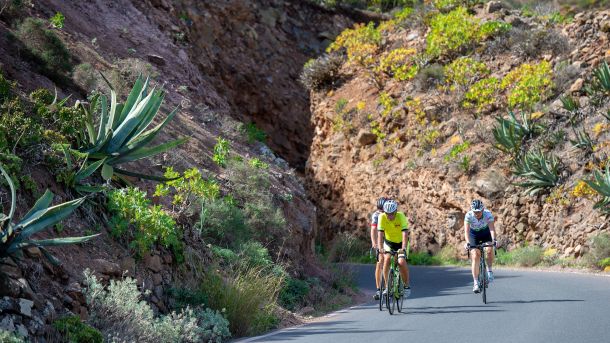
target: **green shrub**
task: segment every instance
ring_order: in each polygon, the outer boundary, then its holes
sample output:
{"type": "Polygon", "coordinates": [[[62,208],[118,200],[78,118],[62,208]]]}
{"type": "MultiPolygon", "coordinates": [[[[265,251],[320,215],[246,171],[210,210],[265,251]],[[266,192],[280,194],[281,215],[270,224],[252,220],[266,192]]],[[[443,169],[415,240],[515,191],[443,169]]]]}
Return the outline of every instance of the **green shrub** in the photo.
{"type": "Polygon", "coordinates": [[[271,181],[268,170],[259,168],[243,161],[232,161],[228,168],[228,179],[233,191],[236,201],[241,205],[246,225],[250,231],[259,238],[269,239],[272,235],[277,233],[285,228],[286,222],[281,207],[275,205],[273,195],[270,190],[271,181]]]}
{"type": "Polygon", "coordinates": [[[230,145],[229,141],[221,137],[218,137],[216,145],[214,147],[213,157],[213,161],[221,167],[225,167],[230,149],[230,145]]]}
{"type": "Polygon", "coordinates": [[[489,75],[490,71],[484,63],[475,60],[469,57],[459,57],[444,68],[444,71],[446,87],[451,91],[460,90],[464,90],[481,78],[485,76],[489,75]]]}
{"type": "Polygon", "coordinates": [[[25,343],[24,339],[10,332],[3,329],[4,330],[0,330],[0,342],[9,343],[25,343]]]}
{"type": "Polygon", "coordinates": [[[521,158],[514,161],[514,166],[513,173],[525,179],[525,181],[516,184],[519,186],[526,188],[526,192],[533,195],[543,190],[554,187],[559,184],[559,171],[560,161],[555,155],[547,155],[540,151],[531,151],[521,158]]]}
{"type": "Polygon", "coordinates": [[[64,25],[65,17],[61,12],[56,12],[56,14],[49,19],[49,21],[54,28],[62,29],[64,25]]]}
{"type": "Polygon", "coordinates": [[[468,8],[472,7],[477,4],[485,2],[481,0],[432,0],[432,5],[439,10],[444,11],[449,11],[461,6],[461,7],[468,8]]]}
{"type": "Polygon", "coordinates": [[[518,107],[525,110],[531,110],[535,104],[545,99],[550,93],[553,86],[552,77],[552,72],[549,62],[543,61],[534,65],[525,63],[508,73],[502,81],[501,85],[502,89],[508,90],[508,104],[510,108],[518,107]]]}
{"type": "Polygon", "coordinates": [[[231,336],[229,328],[229,321],[222,315],[220,311],[207,308],[206,309],[194,311],[195,312],[199,325],[198,333],[199,331],[201,343],[202,342],[221,343],[227,341],[231,336]]]}
{"type": "Polygon", "coordinates": [[[349,232],[343,232],[338,234],[333,240],[329,254],[329,262],[352,262],[356,259],[359,259],[364,256],[368,258],[370,244],[366,241],[360,238],[356,234],[349,232]]]}
{"type": "Polygon", "coordinates": [[[610,257],[610,233],[601,233],[590,238],[590,248],[588,253],[585,258],[585,260],[589,266],[594,267],[600,267],[604,268],[605,266],[610,265],[609,261],[610,257]]]}
{"type": "Polygon", "coordinates": [[[480,39],[485,39],[506,33],[510,31],[512,27],[511,25],[505,22],[499,21],[488,21],[481,24],[479,30],[480,30],[479,35],[480,39]]]}
{"type": "Polygon", "coordinates": [[[157,242],[163,246],[172,250],[176,258],[179,262],[183,260],[183,245],[181,239],[182,235],[173,218],[158,205],[151,205],[151,201],[147,196],[146,192],[133,187],[129,187],[123,189],[113,190],[108,193],[108,202],[107,207],[112,216],[110,223],[112,227],[112,234],[114,237],[121,238],[125,237],[130,242],[130,247],[135,251],[137,256],[142,257],[157,242]]]}
{"type": "Polygon", "coordinates": [[[72,70],[71,55],[62,42],[54,32],[45,28],[45,22],[39,19],[33,18],[26,18],[17,28],[16,37],[26,46],[29,51],[36,59],[40,60],[43,72],[53,75],[59,75],[68,73],[72,70]]]}
{"type": "Polygon", "coordinates": [[[211,271],[207,274],[201,285],[201,289],[209,295],[209,305],[212,309],[223,311],[229,321],[230,330],[236,337],[257,335],[274,327],[279,322],[274,313],[274,307],[283,281],[282,277],[267,273],[264,269],[256,268],[245,269],[239,268],[229,279],[224,279],[218,274],[211,271]]]}
{"type": "Polygon", "coordinates": [[[531,267],[539,264],[543,261],[544,255],[544,249],[538,246],[529,245],[531,246],[520,247],[510,252],[512,256],[511,263],[520,266],[531,267]]]}
{"type": "Polygon", "coordinates": [[[198,325],[198,319],[194,312],[188,308],[179,313],[173,312],[167,315],[157,317],[148,303],[141,299],[142,295],[137,287],[136,280],[129,278],[122,280],[111,280],[106,290],[89,270],[85,270],[85,287],[84,292],[90,311],[90,322],[100,330],[108,341],[147,342],[200,342],[201,336],[201,329],[198,325]]]}
{"type": "Polygon", "coordinates": [[[215,199],[203,202],[201,206],[200,219],[196,226],[200,231],[203,237],[210,239],[213,242],[225,246],[236,247],[241,242],[250,238],[251,234],[247,226],[243,211],[230,199],[224,198],[220,199],[215,199]]]}
{"type": "Polygon", "coordinates": [[[265,143],[267,139],[267,135],[264,131],[260,129],[252,122],[245,124],[241,124],[240,129],[239,129],[241,133],[246,135],[248,143],[251,144],[257,141],[265,143]]]}
{"type": "Polygon", "coordinates": [[[62,335],[64,339],[71,343],[103,343],[103,336],[98,330],[82,322],[78,316],[67,316],[54,321],[53,325],[62,335]]]}
{"type": "MultiPolygon", "coordinates": [[[[87,138],[84,123],[86,118],[83,113],[76,108],[64,106],[63,101],[58,103],[53,95],[46,89],[38,89],[30,94],[30,99],[32,100],[34,109],[37,115],[42,121],[44,128],[55,131],[55,140],[59,142],[67,141],[75,147],[78,147],[85,143],[87,138]]],[[[48,138],[51,134],[47,132],[45,136],[48,138]]]]}
{"type": "Polygon", "coordinates": [[[497,96],[500,89],[500,81],[494,77],[489,77],[476,82],[468,90],[465,94],[461,105],[465,108],[475,108],[477,113],[481,113],[485,111],[489,111],[495,109],[498,105],[498,98],[497,96]]]}
{"type": "Polygon", "coordinates": [[[219,196],[220,190],[220,185],[213,179],[204,179],[198,168],[192,168],[184,171],[182,175],[178,172],[174,171],[172,167],[165,167],[164,176],[168,181],[156,185],[154,196],[164,197],[172,194],[172,203],[179,213],[189,210],[196,212],[200,207],[201,202],[215,199],[219,196]]]}
{"type": "Polygon", "coordinates": [[[308,90],[313,91],[321,90],[333,84],[338,79],[340,67],[343,65],[344,59],[341,55],[334,53],[326,54],[315,59],[310,59],[304,66],[299,78],[299,80],[308,90]]]}
{"type": "Polygon", "coordinates": [[[449,162],[455,160],[462,152],[467,151],[470,146],[470,142],[468,141],[464,141],[463,143],[457,144],[454,145],[449,152],[444,158],[445,162],[449,162]]]}
{"type": "Polygon", "coordinates": [[[270,257],[268,249],[259,242],[255,241],[249,241],[242,244],[239,249],[240,263],[241,267],[250,268],[265,268],[270,267],[273,263],[270,257]]]}
{"type": "Polygon", "coordinates": [[[469,14],[465,7],[460,7],[446,14],[440,14],[434,17],[430,24],[430,32],[427,37],[427,43],[426,52],[432,56],[436,57],[449,54],[460,50],[477,42],[478,32],[479,20],[469,14]]]}
{"type": "Polygon", "coordinates": [[[353,29],[345,29],[327,49],[327,53],[345,50],[348,57],[348,61],[357,63],[364,66],[370,65],[375,62],[374,55],[376,54],[381,43],[381,33],[375,26],[375,22],[371,22],[367,25],[361,24],[355,24],[353,29]]]}
{"type": "Polygon", "coordinates": [[[16,82],[8,80],[5,78],[1,71],[0,72],[0,103],[2,103],[6,100],[10,98],[13,92],[13,90],[16,86],[16,82]]]}
{"type": "Polygon", "coordinates": [[[43,135],[43,129],[39,117],[27,113],[21,101],[17,96],[4,101],[0,105],[0,138],[0,149],[4,148],[11,151],[17,147],[25,147],[40,142],[43,135]]]}
{"type": "Polygon", "coordinates": [[[437,265],[441,264],[441,261],[435,256],[433,256],[425,252],[410,252],[408,257],[410,266],[411,265],[437,265]]]}
{"type": "Polygon", "coordinates": [[[416,49],[398,48],[391,51],[381,59],[380,63],[377,69],[378,72],[386,73],[399,81],[404,81],[409,80],[415,77],[418,71],[418,67],[413,58],[416,53],[416,49]]]}
{"type": "Polygon", "coordinates": [[[454,246],[446,245],[434,256],[440,263],[442,265],[447,264],[452,265],[465,263],[461,261],[460,258],[458,249],[454,246]]]}
{"type": "Polygon", "coordinates": [[[306,281],[290,277],[285,280],[286,281],[280,292],[279,297],[279,301],[280,305],[289,310],[294,311],[303,305],[306,297],[310,291],[310,285],[306,281]]]}

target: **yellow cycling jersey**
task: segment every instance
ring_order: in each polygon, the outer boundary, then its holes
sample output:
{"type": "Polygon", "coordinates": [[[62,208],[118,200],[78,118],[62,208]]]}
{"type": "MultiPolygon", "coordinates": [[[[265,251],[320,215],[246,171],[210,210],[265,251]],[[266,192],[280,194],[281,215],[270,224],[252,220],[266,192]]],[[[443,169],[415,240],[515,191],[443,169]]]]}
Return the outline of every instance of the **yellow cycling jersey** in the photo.
{"type": "Polygon", "coordinates": [[[381,214],[379,217],[378,231],[381,231],[385,233],[385,239],[390,242],[398,243],[402,243],[402,231],[408,230],[408,222],[407,218],[403,212],[397,212],[393,220],[389,220],[386,213],[381,214]]]}

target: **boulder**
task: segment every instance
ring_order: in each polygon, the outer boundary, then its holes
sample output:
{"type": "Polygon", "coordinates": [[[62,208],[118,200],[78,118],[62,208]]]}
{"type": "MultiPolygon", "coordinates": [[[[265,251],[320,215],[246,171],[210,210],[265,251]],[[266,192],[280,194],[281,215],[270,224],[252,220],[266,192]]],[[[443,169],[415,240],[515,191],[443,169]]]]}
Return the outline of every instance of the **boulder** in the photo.
{"type": "Polygon", "coordinates": [[[161,258],[157,255],[147,255],[144,259],[144,263],[146,267],[150,270],[154,272],[158,272],[162,270],[162,265],[161,258]]]}
{"type": "Polygon", "coordinates": [[[582,89],[584,82],[585,81],[581,78],[578,78],[571,86],[569,90],[570,93],[574,93],[578,92],[582,89]]]}
{"type": "Polygon", "coordinates": [[[94,271],[101,274],[109,276],[121,276],[121,270],[120,266],[116,263],[112,262],[102,259],[94,259],[91,266],[94,271]]]}
{"type": "Polygon", "coordinates": [[[485,6],[485,12],[488,13],[493,13],[501,10],[505,7],[503,3],[499,1],[489,1],[485,6]]]}
{"type": "Polygon", "coordinates": [[[367,146],[375,143],[377,138],[378,137],[374,134],[363,129],[361,129],[358,134],[357,137],[357,141],[359,146],[367,146]]]}
{"type": "Polygon", "coordinates": [[[34,302],[30,300],[21,298],[19,300],[19,312],[23,315],[31,318],[32,316],[32,308],[34,304],[34,302]]]}

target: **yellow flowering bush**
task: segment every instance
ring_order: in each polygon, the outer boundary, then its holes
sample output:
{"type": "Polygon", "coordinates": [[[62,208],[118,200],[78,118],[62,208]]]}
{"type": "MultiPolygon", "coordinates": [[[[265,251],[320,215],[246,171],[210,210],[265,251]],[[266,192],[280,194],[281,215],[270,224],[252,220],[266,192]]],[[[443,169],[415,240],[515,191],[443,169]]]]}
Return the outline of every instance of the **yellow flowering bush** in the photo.
{"type": "Polygon", "coordinates": [[[580,180],[575,186],[570,193],[571,196],[577,198],[591,198],[597,194],[587,183],[582,180],[580,180]]]}
{"type": "Polygon", "coordinates": [[[381,32],[376,28],[374,23],[370,22],[368,25],[360,24],[355,24],[353,29],[345,29],[327,49],[328,53],[345,49],[350,62],[354,62],[364,66],[370,65],[374,63],[374,56],[378,51],[381,40],[381,32]]]}
{"type": "Polygon", "coordinates": [[[379,105],[382,107],[381,116],[384,117],[392,113],[393,108],[397,105],[397,104],[396,100],[391,97],[388,93],[384,92],[383,91],[380,95],[379,100],[379,105]]]}
{"type": "Polygon", "coordinates": [[[531,64],[525,63],[508,73],[502,81],[501,88],[508,91],[508,104],[510,108],[518,107],[525,110],[529,110],[537,103],[545,99],[549,94],[553,86],[552,77],[552,70],[549,62],[543,61],[537,64],[531,64]]]}
{"type": "Polygon", "coordinates": [[[471,44],[477,41],[479,20],[468,13],[464,7],[459,7],[452,12],[445,14],[439,14],[432,19],[430,26],[431,30],[427,37],[427,45],[426,52],[430,55],[436,57],[458,50],[466,45],[471,44]]]}
{"type": "Polygon", "coordinates": [[[457,89],[462,89],[468,87],[482,77],[489,75],[490,71],[484,63],[475,60],[469,57],[461,57],[456,59],[451,63],[444,67],[445,80],[445,84],[444,88],[454,92],[457,89]]]}
{"type": "Polygon", "coordinates": [[[380,63],[377,69],[378,72],[382,72],[391,75],[395,80],[404,81],[412,79],[417,74],[418,68],[416,63],[414,63],[413,58],[416,53],[416,49],[398,48],[393,50],[381,59],[380,63]]]}
{"type": "Polygon", "coordinates": [[[474,108],[478,114],[479,113],[492,109],[497,106],[498,100],[498,93],[500,89],[500,81],[494,77],[490,77],[481,80],[473,84],[465,94],[461,105],[465,108],[474,108]]]}

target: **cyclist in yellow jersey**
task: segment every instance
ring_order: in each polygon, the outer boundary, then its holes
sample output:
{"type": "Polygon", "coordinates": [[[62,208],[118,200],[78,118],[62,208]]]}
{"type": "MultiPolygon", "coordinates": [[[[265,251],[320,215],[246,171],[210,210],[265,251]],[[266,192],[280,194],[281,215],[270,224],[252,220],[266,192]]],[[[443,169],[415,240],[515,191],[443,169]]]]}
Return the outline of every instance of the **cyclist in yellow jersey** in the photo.
{"type": "MultiPolygon", "coordinates": [[[[411,290],[409,280],[409,273],[406,260],[406,253],[408,226],[408,220],[403,212],[397,212],[398,203],[393,200],[387,200],[384,204],[384,213],[380,215],[377,229],[379,233],[378,241],[380,245],[383,240],[383,245],[379,252],[385,255],[383,261],[384,265],[383,272],[385,280],[388,280],[390,263],[390,251],[398,251],[398,264],[401,276],[405,284],[404,295],[406,297],[410,296],[411,290]]],[[[387,288],[383,293],[387,295],[387,288]]]]}

